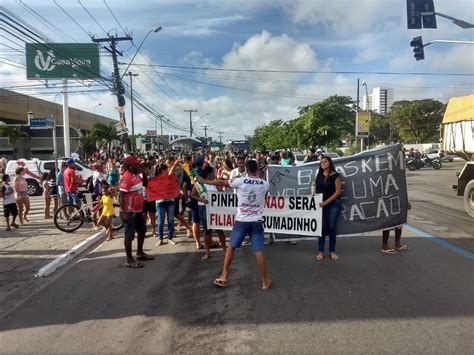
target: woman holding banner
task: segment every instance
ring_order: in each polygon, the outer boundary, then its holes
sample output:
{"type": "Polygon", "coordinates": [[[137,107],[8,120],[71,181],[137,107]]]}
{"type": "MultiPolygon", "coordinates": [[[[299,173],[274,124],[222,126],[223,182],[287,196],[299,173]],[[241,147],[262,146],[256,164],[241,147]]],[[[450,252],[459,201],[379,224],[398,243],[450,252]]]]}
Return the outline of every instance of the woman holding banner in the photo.
{"type": "MultiPolygon", "coordinates": [[[[174,196],[173,198],[158,200],[156,201],[158,225],[159,241],[156,245],[163,245],[164,243],[163,239],[165,215],[166,215],[168,222],[168,243],[175,246],[176,242],[173,240],[174,230],[174,218],[175,198],[178,196],[174,196]]],[[[156,169],[156,177],[165,176],[173,176],[176,180],[176,188],[177,186],[177,178],[175,174],[175,170],[178,164],[179,164],[179,160],[176,160],[172,166],[170,167],[164,163],[159,164],[156,169]]],[[[179,196],[179,190],[178,193],[179,196]]]]}
{"type": "Polygon", "coordinates": [[[320,167],[316,179],[316,193],[323,193],[323,201],[319,204],[323,209],[322,230],[322,234],[319,238],[318,247],[318,253],[316,256],[316,260],[321,261],[324,259],[324,250],[326,235],[329,235],[329,246],[330,256],[332,260],[338,260],[338,256],[336,253],[336,231],[337,221],[341,211],[341,204],[339,198],[341,194],[341,187],[342,185],[340,176],[335,170],[333,162],[331,158],[323,155],[320,160],[320,167]]]}

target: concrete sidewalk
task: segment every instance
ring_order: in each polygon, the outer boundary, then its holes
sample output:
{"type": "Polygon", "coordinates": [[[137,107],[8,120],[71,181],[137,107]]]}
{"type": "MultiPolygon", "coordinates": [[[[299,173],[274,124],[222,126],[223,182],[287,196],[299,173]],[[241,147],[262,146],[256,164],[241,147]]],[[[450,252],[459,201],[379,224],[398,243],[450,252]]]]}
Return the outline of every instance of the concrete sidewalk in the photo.
{"type": "Polygon", "coordinates": [[[96,232],[90,225],[84,225],[77,231],[73,233],[63,233],[54,226],[52,219],[46,220],[42,218],[42,213],[34,213],[39,206],[37,200],[41,197],[33,197],[32,202],[32,213],[30,217],[30,222],[6,232],[4,222],[0,227],[0,318],[6,313],[22,302],[28,297],[46,284],[50,280],[39,280],[34,277],[35,273],[42,267],[58,256],[89,237],[96,232]]]}

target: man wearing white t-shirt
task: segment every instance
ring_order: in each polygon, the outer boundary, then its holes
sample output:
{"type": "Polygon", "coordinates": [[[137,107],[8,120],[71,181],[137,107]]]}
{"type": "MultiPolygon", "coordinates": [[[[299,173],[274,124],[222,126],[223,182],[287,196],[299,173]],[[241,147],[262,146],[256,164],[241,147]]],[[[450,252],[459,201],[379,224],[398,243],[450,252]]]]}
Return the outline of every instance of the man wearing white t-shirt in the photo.
{"type": "Polygon", "coordinates": [[[231,171],[231,173],[229,179],[232,183],[236,178],[241,177],[246,177],[247,173],[245,163],[245,158],[242,156],[240,156],[236,158],[236,163],[237,167],[231,171]]]}
{"type": "Polygon", "coordinates": [[[222,274],[212,282],[217,286],[222,287],[227,287],[227,278],[229,268],[233,259],[235,249],[240,247],[246,235],[249,235],[251,242],[251,247],[255,255],[262,282],[262,289],[267,290],[271,287],[271,282],[267,275],[266,265],[263,253],[264,243],[263,213],[265,197],[269,190],[269,184],[260,178],[257,162],[253,160],[249,160],[244,164],[248,175],[247,177],[239,177],[232,181],[226,180],[213,180],[211,181],[200,179],[203,183],[218,186],[227,186],[235,189],[237,194],[238,202],[238,209],[236,217],[236,221],[233,227],[230,240],[230,246],[226,252],[222,274]]]}

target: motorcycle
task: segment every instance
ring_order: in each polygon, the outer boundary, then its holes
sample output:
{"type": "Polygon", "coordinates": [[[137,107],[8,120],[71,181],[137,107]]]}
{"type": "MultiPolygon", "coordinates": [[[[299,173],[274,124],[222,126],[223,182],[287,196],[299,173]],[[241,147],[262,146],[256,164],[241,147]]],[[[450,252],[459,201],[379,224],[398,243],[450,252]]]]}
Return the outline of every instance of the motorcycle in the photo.
{"type": "Polygon", "coordinates": [[[413,157],[409,157],[406,161],[406,166],[409,171],[414,171],[422,168],[423,166],[424,168],[424,162],[421,158],[413,157]]]}
{"type": "Polygon", "coordinates": [[[437,170],[441,168],[442,167],[441,158],[437,157],[433,158],[427,156],[421,159],[425,160],[424,161],[424,166],[428,167],[432,167],[432,168],[437,170]]]}
{"type": "Polygon", "coordinates": [[[414,171],[420,169],[424,167],[432,167],[432,168],[437,170],[441,168],[442,166],[441,160],[439,157],[433,158],[427,157],[429,156],[425,156],[420,158],[418,157],[411,157],[406,160],[406,166],[409,171],[414,171]]]}

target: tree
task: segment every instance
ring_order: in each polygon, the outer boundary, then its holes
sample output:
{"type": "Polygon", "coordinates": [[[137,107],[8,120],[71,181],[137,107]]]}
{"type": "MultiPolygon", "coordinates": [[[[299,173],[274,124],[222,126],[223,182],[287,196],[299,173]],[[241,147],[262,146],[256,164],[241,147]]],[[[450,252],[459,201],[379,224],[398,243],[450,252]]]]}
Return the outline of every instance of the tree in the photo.
{"type": "Polygon", "coordinates": [[[92,130],[92,134],[96,137],[96,139],[106,144],[106,148],[110,156],[111,151],[112,143],[115,140],[119,139],[116,128],[114,123],[109,123],[108,125],[101,123],[95,123],[92,130]]]}
{"type": "Polygon", "coordinates": [[[24,140],[29,138],[30,137],[28,133],[23,131],[22,128],[25,126],[18,126],[2,125],[4,126],[0,126],[0,132],[3,136],[7,138],[9,146],[13,149],[13,155],[15,158],[15,151],[17,143],[21,140],[24,140]]]}
{"type": "Polygon", "coordinates": [[[87,134],[81,137],[80,142],[82,149],[83,152],[88,155],[93,155],[96,150],[96,144],[97,140],[96,136],[92,133],[87,133],[87,134]]]}
{"type": "Polygon", "coordinates": [[[444,103],[431,99],[426,99],[422,100],[404,101],[395,102],[392,107],[391,111],[388,115],[394,124],[402,141],[408,143],[418,143],[438,141],[439,137],[439,129],[445,109],[444,103]]]}
{"type": "Polygon", "coordinates": [[[354,131],[355,117],[355,102],[349,97],[335,95],[317,103],[299,108],[299,117],[287,122],[280,120],[274,120],[262,126],[256,128],[251,140],[252,149],[270,149],[272,150],[280,148],[305,148],[312,147],[316,145],[336,146],[340,146],[341,140],[354,131]]]}

